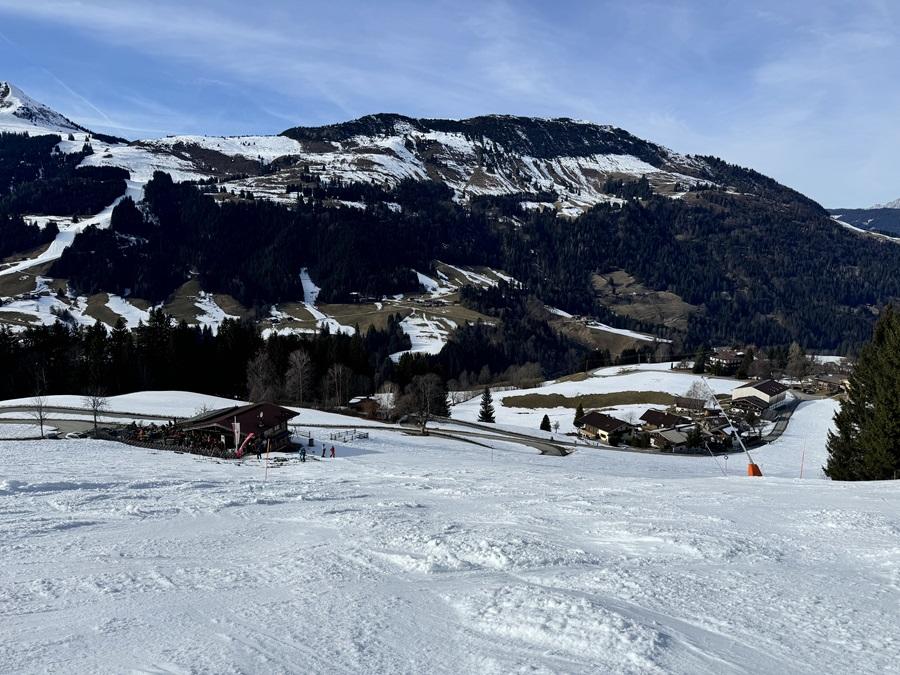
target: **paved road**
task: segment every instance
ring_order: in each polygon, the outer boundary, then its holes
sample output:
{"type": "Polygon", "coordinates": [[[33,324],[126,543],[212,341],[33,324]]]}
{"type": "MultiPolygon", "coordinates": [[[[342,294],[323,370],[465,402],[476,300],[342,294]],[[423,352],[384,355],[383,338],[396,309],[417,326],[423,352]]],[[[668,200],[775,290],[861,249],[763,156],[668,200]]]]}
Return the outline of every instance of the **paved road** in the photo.
{"type": "MultiPolygon", "coordinates": [[[[72,432],[83,433],[93,429],[93,423],[89,421],[52,419],[44,421],[45,429],[51,427],[57,429],[60,435],[64,435],[72,432]]],[[[2,425],[6,424],[29,425],[37,426],[37,422],[34,418],[28,417],[24,417],[20,419],[0,419],[0,441],[3,438],[2,425]]]]}
{"type": "MultiPolygon", "coordinates": [[[[133,419],[167,421],[171,421],[173,416],[104,410],[99,415],[105,418],[115,418],[130,421],[133,419]]],[[[89,409],[85,408],[54,406],[45,406],[44,409],[45,414],[67,414],[90,415],[93,414],[89,409]]],[[[24,413],[26,416],[33,412],[35,408],[33,405],[17,405],[13,406],[0,406],[0,413],[24,413]]]]}
{"type": "Polygon", "coordinates": [[[796,400],[791,403],[785,405],[778,409],[777,415],[775,419],[775,425],[771,431],[760,439],[767,444],[776,441],[785,431],[793,413],[800,404],[800,400],[796,400]]]}

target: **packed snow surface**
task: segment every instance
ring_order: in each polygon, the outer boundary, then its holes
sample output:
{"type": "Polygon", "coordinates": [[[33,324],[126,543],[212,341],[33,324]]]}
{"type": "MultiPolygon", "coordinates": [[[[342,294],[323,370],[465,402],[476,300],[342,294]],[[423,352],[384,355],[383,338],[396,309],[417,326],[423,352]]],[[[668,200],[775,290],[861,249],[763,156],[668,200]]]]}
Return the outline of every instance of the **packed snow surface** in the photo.
{"type": "MultiPolygon", "coordinates": [[[[0,440],[19,439],[34,439],[41,437],[41,427],[37,424],[0,424],[0,440]]],[[[44,434],[55,431],[55,428],[45,423],[44,428],[44,434]]]]}
{"type": "Polygon", "coordinates": [[[900,590],[900,494],[893,483],[845,484],[772,475],[759,479],[723,475],[711,458],[671,457],[586,449],[566,458],[544,457],[511,443],[493,442],[494,450],[435,437],[419,438],[374,429],[368,439],[337,447],[337,460],[295,461],[275,469],[253,459],[237,464],[89,440],[0,442],[0,612],[0,661],[5,672],[332,672],[359,673],[480,672],[873,673],[893,671],[900,656],[900,631],[896,619],[900,590]]]}

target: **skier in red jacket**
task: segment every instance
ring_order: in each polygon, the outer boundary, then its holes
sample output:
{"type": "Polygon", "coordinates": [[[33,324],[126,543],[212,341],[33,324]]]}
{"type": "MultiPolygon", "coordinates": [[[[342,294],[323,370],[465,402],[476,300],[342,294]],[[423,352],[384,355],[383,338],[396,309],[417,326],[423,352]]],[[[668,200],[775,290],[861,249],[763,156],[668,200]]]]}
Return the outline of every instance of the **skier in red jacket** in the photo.
{"type": "Polygon", "coordinates": [[[336,447],[332,446],[330,452],[330,456],[331,458],[335,458],[335,448],[336,447]]]}

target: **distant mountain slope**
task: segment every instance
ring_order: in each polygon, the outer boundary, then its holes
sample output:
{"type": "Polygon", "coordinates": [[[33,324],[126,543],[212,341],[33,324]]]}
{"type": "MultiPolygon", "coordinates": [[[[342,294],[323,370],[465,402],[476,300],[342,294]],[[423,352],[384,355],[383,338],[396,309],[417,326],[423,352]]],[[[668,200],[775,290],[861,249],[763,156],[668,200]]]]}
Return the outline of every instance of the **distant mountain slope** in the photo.
{"type": "Polygon", "coordinates": [[[33,133],[57,133],[86,132],[87,130],[54,110],[30,98],[19,89],[7,82],[0,81],[0,131],[26,132],[33,133]]]}
{"type": "MultiPolygon", "coordinates": [[[[125,297],[139,309],[162,304],[191,322],[205,321],[195,308],[221,302],[212,314],[251,316],[269,330],[309,330],[321,325],[348,325],[402,309],[403,315],[439,306],[460,309],[441,325],[457,325],[489,315],[559,321],[560,315],[530,304],[529,298],[585,319],[575,337],[593,347],[591,321],[658,335],[678,349],[734,341],[776,346],[797,340],[812,348],[847,348],[867,336],[881,305],[900,298],[900,246],[841,227],[818,203],[762,174],[712,157],[681,155],[615,127],[576,121],[495,115],[461,120],[419,119],[384,113],[324,127],[295,127],[278,136],[215,137],[181,136],[134,142],[92,134],[6,84],[0,130],[43,133],[42,140],[7,135],[0,140],[0,168],[11,191],[0,200],[0,232],[32,246],[0,264],[0,295],[10,299],[0,310],[0,321],[13,315],[21,328],[34,320],[51,321],[39,308],[64,304],[64,293],[42,302],[55,289],[68,290],[71,312],[112,322],[125,297]],[[421,279],[444,281],[441,262],[460,270],[500,269],[525,290],[432,296],[421,279]],[[327,312],[305,302],[301,270],[320,288],[327,312]],[[48,246],[50,217],[59,232],[48,246]],[[47,166],[58,172],[55,184],[47,181],[47,166]],[[90,203],[94,219],[83,218],[90,203]]],[[[498,340],[482,332],[470,339],[498,340]]]]}
{"type": "Polygon", "coordinates": [[[871,209],[900,209],[900,198],[884,204],[875,204],[871,209]]]}
{"type": "Polygon", "coordinates": [[[895,236],[900,236],[900,206],[894,207],[886,205],[878,208],[860,209],[830,209],[829,213],[839,220],[864,230],[879,232],[895,236]]]}

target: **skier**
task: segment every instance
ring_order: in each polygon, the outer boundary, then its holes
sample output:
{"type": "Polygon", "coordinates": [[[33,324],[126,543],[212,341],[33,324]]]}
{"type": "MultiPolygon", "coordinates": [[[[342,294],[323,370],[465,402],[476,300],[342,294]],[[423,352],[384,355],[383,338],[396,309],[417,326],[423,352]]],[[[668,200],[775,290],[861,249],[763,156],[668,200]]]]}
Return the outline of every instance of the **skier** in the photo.
{"type": "Polygon", "coordinates": [[[300,461],[304,463],[305,463],[306,459],[307,452],[305,446],[301,446],[300,451],[300,461]]]}
{"type": "Polygon", "coordinates": [[[326,456],[326,448],[323,443],[322,454],[322,458],[325,458],[326,456]]]}
{"type": "Polygon", "coordinates": [[[255,451],[257,458],[260,462],[262,459],[262,450],[261,443],[259,443],[254,439],[254,443],[255,451]]]}
{"type": "Polygon", "coordinates": [[[333,445],[330,450],[330,456],[331,458],[335,458],[335,448],[333,445]]]}

